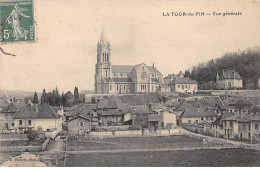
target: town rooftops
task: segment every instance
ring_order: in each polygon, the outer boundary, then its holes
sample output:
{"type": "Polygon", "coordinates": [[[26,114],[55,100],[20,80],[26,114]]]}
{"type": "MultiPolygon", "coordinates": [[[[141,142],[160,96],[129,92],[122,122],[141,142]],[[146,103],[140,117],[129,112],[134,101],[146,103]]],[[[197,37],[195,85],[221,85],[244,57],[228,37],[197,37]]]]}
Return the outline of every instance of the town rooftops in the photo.
{"type": "Polygon", "coordinates": [[[226,107],[230,106],[234,106],[240,102],[242,104],[247,105],[251,105],[255,104],[247,97],[241,96],[228,96],[228,97],[223,99],[223,102],[226,107]]]}
{"type": "Polygon", "coordinates": [[[135,114],[153,114],[154,112],[151,108],[147,107],[136,107],[132,108],[132,113],[135,114]]]}
{"type": "Polygon", "coordinates": [[[9,102],[8,101],[8,100],[4,98],[0,98],[0,108],[2,108],[6,107],[11,103],[9,102]]]}
{"type": "Polygon", "coordinates": [[[84,104],[86,103],[82,104],[81,104],[77,106],[77,107],[70,111],[68,112],[70,113],[66,113],[66,116],[72,117],[83,116],[81,117],[86,117],[90,118],[93,114],[93,113],[89,106],[87,105],[89,104],[84,104]]]}
{"type": "Polygon", "coordinates": [[[238,72],[237,72],[234,70],[223,70],[221,73],[221,71],[217,73],[218,75],[216,76],[219,76],[219,79],[242,79],[238,72]]]}
{"type": "Polygon", "coordinates": [[[149,114],[148,116],[148,120],[149,122],[154,121],[159,121],[160,120],[160,116],[157,114],[149,114]]]}
{"type": "Polygon", "coordinates": [[[59,119],[60,117],[60,116],[53,112],[49,105],[44,103],[45,104],[33,105],[27,105],[18,110],[13,116],[13,119],[59,119]]]}
{"type": "Polygon", "coordinates": [[[2,112],[7,113],[14,113],[18,111],[18,107],[16,106],[12,103],[9,104],[9,105],[4,108],[3,108],[0,112],[4,113],[2,112]]]}
{"type": "Polygon", "coordinates": [[[164,78],[164,79],[168,79],[172,80],[174,78],[174,74],[169,74],[165,77],[164,78]]]}
{"type": "Polygon", "coordinates": [[[175,76],[174,79],[168,84],[198,84],[196,80],[193,80],[188,77],[181,77],[175,76]]]}
{"type": "Polygon", "coordinates": [[[213,122],[212,123],[212,124],[217,125],[223,125],[223,120],[227,118],[229,118],[233,119],[233,118],[235,115],[235,113],[231,112],[225,112],[220,116],[213,122]]]}
{"type": "Polygon", "coordinates": [[[226,110],[226,108],[219,97],[217,96],[213,96],[205,97],[205,96],[197,100],[185,101],[183,103],[179,108],[176,109],[179,110],[185,110],[185,108],[199,108],[201,107],[206,108],[217,109],[217,107],[222,110],[226,110]]]}
{"type": "Polygon", "coordinates": [[[127,103],[131,106],[146,105],[147,105],[151,103],[161,103],[162,99],[163,98],[159,95],[154,93],[150,93],[148,94],[144,94],[128,95],[118,96],[118,97],[123,103],[127,103]]]}
{"type": "Polygon", "coordinates": [[[182,112],[184,113],[180,116],[185,118],[198,117],[218,117],[218,116],[214,110],[210,108],[187,108],[182,112]]]}
{"type": "Polygon", "coordinates": [[[251,114],[245,113],[241,113],[238,115],[232,115],[234,116],[224,118],[223,120],[231,121],[235,121],[248,123],[252,121],[250,120],[256,121],[260,121],[260,114],[251,114]]]}

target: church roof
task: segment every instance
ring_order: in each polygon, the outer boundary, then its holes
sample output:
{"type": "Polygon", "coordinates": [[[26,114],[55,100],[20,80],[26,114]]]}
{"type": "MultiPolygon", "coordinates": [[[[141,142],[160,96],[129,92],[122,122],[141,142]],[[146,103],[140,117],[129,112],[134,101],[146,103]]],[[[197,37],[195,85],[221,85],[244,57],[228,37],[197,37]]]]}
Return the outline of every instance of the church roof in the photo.
{"type": "Polygon", "coordinates": [[[163,75],[161,73],[156,67],[152,66],[147,66],[149,69],[151,73],[155,73],[159,75],[163,75]]]}
{"type": "Polygon", "coordinates": [[[152,78],[151,81],[155,83],[160,83],[158,79],[154,78],[152,78]]]}
{"type": "Polygon", "coordinates": [[[112,70],[112,73],[130,73],[132,70],[134,66],[130,65],[113,65],[111,66],[112,70]]]}

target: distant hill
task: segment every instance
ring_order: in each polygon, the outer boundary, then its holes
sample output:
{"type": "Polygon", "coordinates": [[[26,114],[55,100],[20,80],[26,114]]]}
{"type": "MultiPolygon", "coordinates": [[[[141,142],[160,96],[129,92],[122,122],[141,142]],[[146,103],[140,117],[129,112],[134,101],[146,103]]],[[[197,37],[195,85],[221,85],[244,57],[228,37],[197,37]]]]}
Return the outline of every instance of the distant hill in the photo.
{"type": "Polygon", "coordinates": [[[253,48],[249,48],[243,51],[239,52],[237,52],[227,53],[220,58],[213,60],[211,60],[206,63],[202,63],[197,66],[194,66],[191,71],[187,70],[185,72],[185,76],[187,76],[198,81],[199,85],[199,89],[215,89],[216,87],[215,83],[216,79],[216,74],[224,69],[231,69],[235,70],[242,76],[243,82],[243,87],[249,89],[257,88],[257,81],[260,76],[260,47],[258,46],[253,48]]]}
{"type": "Polygon", "coordinates": [[[16,91],[6,90],[1,89],[0,92],[0,98],[5,97],[5,93],[8,97],[9,98],[14,98],[14,97],[18,99],[24,99],[25,97],[29,97],[34,95],[34,92],[25,91],[17,90],[16,91]]]}

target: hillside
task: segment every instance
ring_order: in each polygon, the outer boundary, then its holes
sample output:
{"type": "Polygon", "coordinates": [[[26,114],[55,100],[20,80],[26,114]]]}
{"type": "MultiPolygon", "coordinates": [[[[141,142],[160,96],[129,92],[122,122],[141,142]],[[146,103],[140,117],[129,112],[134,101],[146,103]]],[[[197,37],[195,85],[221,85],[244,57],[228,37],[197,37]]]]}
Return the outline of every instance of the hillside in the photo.
{"type": "Polygon", "coordinates": [[[223,56],[222,57],[215,60],[210,60],[209,62],[200,64],[198,66],[194,66],[191,71],[187,70],[185,72],[185,76],[187,76],[198,81],[199,85],[199,89],[215,89],[216,87],[215,80],[216,82],[216,76],[217,72],[221,72],[224,69],[233,69],[237,71],[242,76],[243,80],[243,88],[250,89],[258,88],[257,87],[257,81],[260,76],[260,47],[256,47],[254,48],[248,49],[244,51],[240,52],[227,53],[223,56]]]}

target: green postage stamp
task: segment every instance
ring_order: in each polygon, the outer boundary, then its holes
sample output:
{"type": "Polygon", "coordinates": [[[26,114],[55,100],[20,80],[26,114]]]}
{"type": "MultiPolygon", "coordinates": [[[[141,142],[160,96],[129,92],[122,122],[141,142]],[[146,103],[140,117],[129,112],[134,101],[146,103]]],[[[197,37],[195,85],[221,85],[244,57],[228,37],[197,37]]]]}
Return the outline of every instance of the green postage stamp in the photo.
{"type": "Polygon", "coordinates": [[[7,1],[0,1],[0,23],[1,43],[25,42],[34,42],[35,40],[34,8],[33,0],[17,0],[9,1],[5,0],[7,1]]]}

